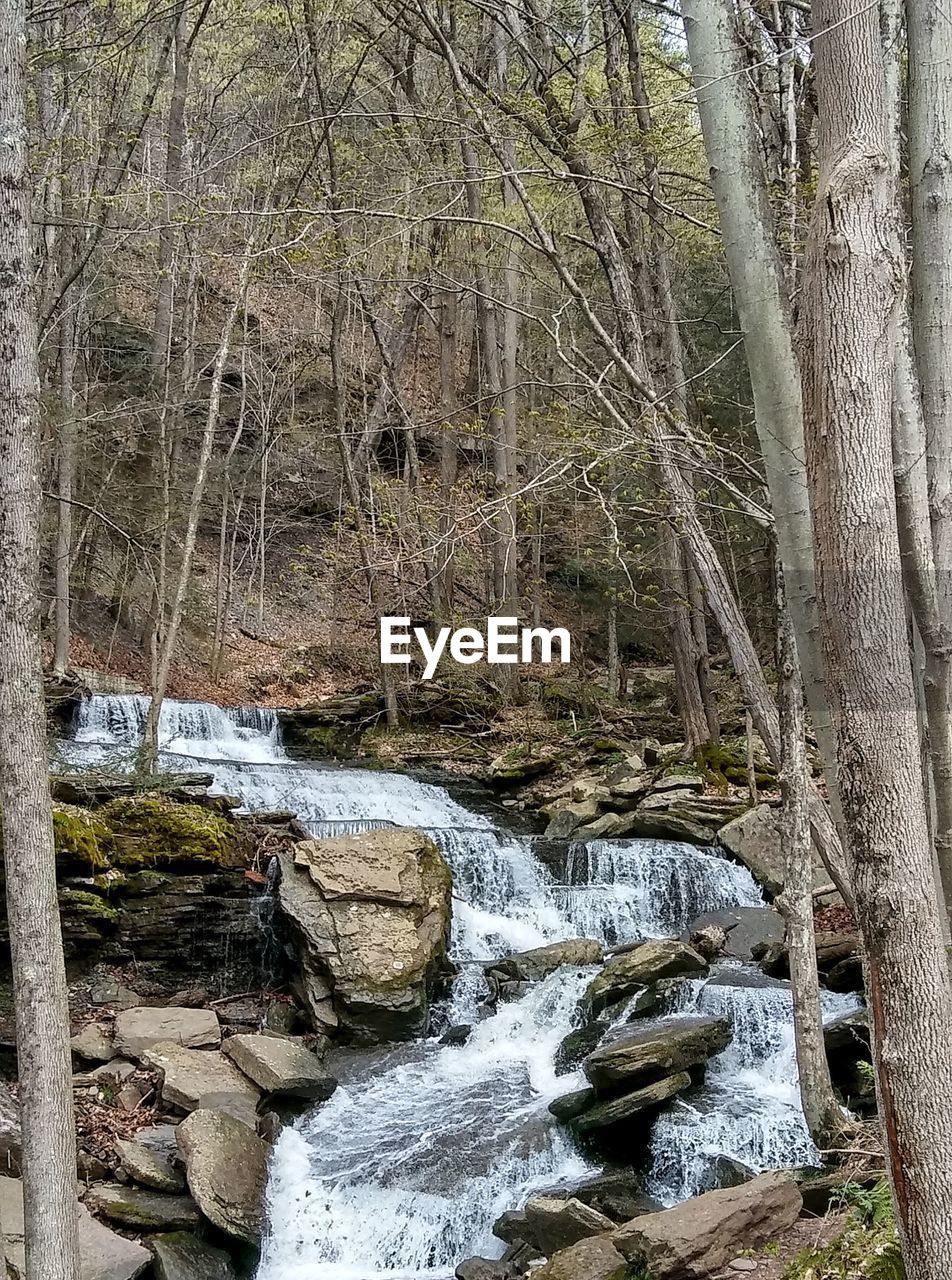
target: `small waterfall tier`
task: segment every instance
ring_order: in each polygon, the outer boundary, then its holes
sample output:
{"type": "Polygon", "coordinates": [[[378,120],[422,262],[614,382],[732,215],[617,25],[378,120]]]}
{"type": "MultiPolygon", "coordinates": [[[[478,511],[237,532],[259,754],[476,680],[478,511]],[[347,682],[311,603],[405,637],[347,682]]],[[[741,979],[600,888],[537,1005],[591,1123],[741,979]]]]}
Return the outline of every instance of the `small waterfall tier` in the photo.
{"type": "MultiPolygon", "coordinates": [[[[168,701],[159,723],[162,763],[169,770],[213,773],[217,789],[239,797],[247,810],[293,810],[314,835],[350,833],[388,822],[429,831],[452,867],[454,883],[453,955],[461,971],[441,1024],[473,1023],[475,1028],[465,1045],[442,1045],[438,1039],[340,1055],[341,1086],[330,1101],[281,1135],[274,1149],[268,1192],[268,1230],[257,1280],[448,1280],[460,1259],[473,1254],[496,1255],[503,1249],[490,1230],[495,1219],[534,1191],[585,1176],[591,1166],[547,1111],[549,1101],[575,1087],[572,1076],[555,1077],[554,1053],[571,1027],[592,969],[563,969],[487,1014],[481,961],[571,937],[595,937],[609,945],[680,934],[698,914],[727,907],[763,905],[760,891],[746,870],[711,851],[664,840],[599,841],[571,848],[565,873],[557,877],[533,853],[533,839],[507,834],[436,786],[401,775],[291,761],[282,748],[276,713],[257,709],[225,710],[200,703],[168,701]]],[[[656,1119],[651,1140],[650,1192],[669,1204],[710,1186],[720,1159],[732,1158],[755,1170],[817,1160],[799,1105],[789,989],[728,965],[680,989],[669,1014],[691,1011],[727,1015],[735,1032],[731,1045],[710,1064],[706,1081],[656,1119]]],[[[126,767],[141,740],[148,702],[136,696],[97,696],[83,703],[61,755],[70,768],[126,767]]],[[[854,1007],[849,997],[830,997],[830,1017],[854,1007]]]]}

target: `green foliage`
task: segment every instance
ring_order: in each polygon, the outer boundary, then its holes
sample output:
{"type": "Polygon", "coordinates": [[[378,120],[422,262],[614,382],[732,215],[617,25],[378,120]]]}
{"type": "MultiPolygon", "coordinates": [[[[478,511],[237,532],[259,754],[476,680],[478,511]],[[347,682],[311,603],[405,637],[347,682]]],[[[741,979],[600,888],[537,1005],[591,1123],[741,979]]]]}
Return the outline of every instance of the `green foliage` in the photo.
{"type": "Polygon", "coordinates": [[[884,1179],[869,1189],[848,1181],[839,1189],[831,1203],[850,1209],[844,1232],[824,1248],[802,1252],[785,1272],[784,1280],[905,1280],[905,1273],[888,1184],[884,1179]]]}

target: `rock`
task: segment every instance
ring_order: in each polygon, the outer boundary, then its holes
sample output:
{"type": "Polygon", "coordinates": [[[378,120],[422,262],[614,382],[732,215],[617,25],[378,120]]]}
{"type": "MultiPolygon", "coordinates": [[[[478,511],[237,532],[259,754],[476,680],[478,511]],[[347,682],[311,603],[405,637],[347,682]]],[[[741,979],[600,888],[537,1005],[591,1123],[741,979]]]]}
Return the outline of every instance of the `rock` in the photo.
{"type": "Polygon", "coordinates": [[[114,1144],[124,1170],[134,1181],[147,1188],[168,1193],[176,1193],[185,1189],[185,1178],[181,1171],[172,1164],[172,1156],[176,1149],[173,1125],[141,1130],[134,1139],[117,1139],[114,1144]]]}
{"type": "Polygon", "coordinates": [[[619,1250],[630,1263],[647,1271],[658,1280],[690,1280],[715,1272],[737,1256],[739,1249],[758,1247],[779,1236],[795,1222],[802,1207],[802,1197],[793,1179],[788,1173],[767,1173],[737,1187],[709,1192],[667,1210],[634,1219],[617,1230],[612,1238],[619,1250]]]}
{"type": "Polygon", "coordinates": [[[497,975],[504,979],[530,982],[544,979],[561,967],[584,967],[600,964],[603,958],[604,948],[600,942],[589,939],[572,939],[551,944],[509,956],[486,966],[487,972],[497,975]]]}
{"type": "Polygon", "coordinates": [[[594,1021],[572,1031],[565,1036],[557,1049],[554,1059],[554,1068],[556,1075],[562,1075],[576,1070],[586,1056],[594,1050],[609,1029],[609,1022],[594,1021]]]}
{"type": "MultiPolygon", "coordinates": [[[[778,894],[783,888],[784,864],[779,824],[779,811],[764,802],[724,825],[718,833],[718,842],[751,871],[755,879],[772,895],[778,894]]],[[[818,888],[829,882],[829,876],[814,852],[813,863],[813,888],[818,888]]]]}
{"type": "Polygon", "coordinates": [[[337,1080],[327,1073],[318,1057],[296,1041],[261,1035],[236,1035],[226,1040],[223,1051],[245,1075],[249,1077],[266,1094],[304,1099],[310,1101],[326,1101],[337,1088],[337,1080]]]}
{"type": "Polygon", "coordinates": [[[627,754],[623,761],[613,767],[607,775],[606,781],[612,789],[628,781],[640,781],[648,777],[643,757],[636,753],[627,754]]]}
{"type": "Polygon", "coordinates": [[[630,1119],[641,1112],[660,1106],[691,1085],[691,1076],[685,1071],[677,1073],[619,1097],[599,1102],[577,1116],[574,1122],[574,1129],[581,1134],[592,1133],[630,1119]]]}
{"type": "Polygon", "coordinates": [[[634,815],[626,812],[607,812],[595,820],[579,828],[575,833],[575,839],[581,842],[585,842],[598,839],[614,838],[629,834],[633,831],[636,825],[634,815]]]}
{"type": "Polygon", "coordinates": [[[472,1034],[473,1028],[471,1024],[458,1024],[448,1028],[440,1038],[439,1043],[445,1046],[461,1046],[467,1043],[472,1034]]]}
{"type": "MultiPolygon", "coordinates": [[[[133,1280],[144,1272],[151,1262],[151,1254],[138,1243],[120,1236],[96,1220],[84,1205],[77,1204],[79,1223],[79,1244],[80,1264],[78,1280],[133,1280]]],[[[0,1212],[8,1258],[21,1276],[25,1274],[23,1193],[20,1179],[13,1177],[0,1177],[0,1212]]]]}
{"type": "Polygon", "coordinates": [[[684,974],[705,972],[707,966],[706,961],[688,945],[678,941],[649,941],[611,958],[587,988],[584,999],[591,1016],[596,1017],[608,1006],[663,978],[674,977],[684,974]]]}
{"type": "Polygon", "coordinates": [[[627,1269],[625,1261],[609,1237],[602,1235],[583,1240],[572,1246],[553,1255],[546,1264],[532,1272],[533,1280],[625,1280],[627,1269]]]}
{"type": "Polygon", "coordinates": [[[77,1056],[86,1061],[104,1063],[109,1061],[116,1056],[117,1051],[107,1030],[102,1025],[93,1022],[88,1024],[71,1039],[71,1049],[77,1056]]]}
{"type": "Polygon", "coordinates": [[[199,1109],[178,1125],[177,1140],[186,1160],[186,1177],[192,1196],[204,1215],[217,1227],[231,1237],[253,1244],[260,1240],[263,1217],[263,1201],[266,1179],[267,1145],[240,1121],[222,1112],[199,1109]]]}
{"type": "Polygon", "coordinates": [[[337,1019],[353,1040],[364,1043],[411,1038],[425,1033],[435,981],[445,967],[450,924],[451,878],[448,867],[430,839],[409,827],[369,831],[359,836],[300,842],[292,858],[283,853],[279,902],[294,939],[307,1007],[317,1027],[337,1019]]]}
{"type": "Polygon", "coordinates": [[[699,794],[705,790],[705,783],[703,777],[696,771],[685,769],[681,771],[666,774],[652,782],[650,789],[653,794],[675,791],[684,791],[699,794]]]}
{"type": "Polygon", "coordinates": [[[551,808],[549,822],[544,834],[547,839],[567,839],[580,827],[595,821],[599,815],[600,807],[596,800],[591,799],[578,803],[562,803],[551,808]]]}
{"type": "Polygon", "coordinates": [[[138,1068],[135,1064],[119,1058],[115,1058],[87,1073],[87,1078],[96,1082],[103,1082],[110,1081],[118,1083],[124,1082],[129,1077],[135,1074],[138,1068]]]}
{"type": "Polygon", "coordinates": [[[114,978],[107,978],[94,984],[90,991],[90,1000],[93,1005],[100,1006],[116,1005],[119,1009],[123,1010],[138,1006],[141,1002],[138,994],[129,988],[121,985],[114,978]]]}
{"type": "Polygon", "coordinates": [[[497,1238],[510,1245],[518,1245],[526,1242],[528,1229],[525,1211],[519,1210],[506,1210],[493,1224],[493,1233],[497,1238]]]}
{"type": "Polygon", "coordinates": [[[502,1260],[492,1260],[480,1257],[467,1258],[456,1267],[455,1274],[456,1280],[509,1280],[513,1273],[511,1268],[502,1260]]]}
{"type": "Polygon", "coordinates": [[[498,785],[513,785],[531,780],[551,771],[559,762],[559,752],[546,750],[534,754],[521,747],[516,747],[504,753],[492,761],[489,768],[488,779],[498,785]]]}
{"type": "Polygon", "coordinates": [[[128,1186],[105,1184],[92,1187],[86,1193],[85,1204],[95,1212],[121,1225],[145,1231],[194,1227],[200,1225],[200,1216],[194,1200],[187,1196],[175,1196],[128,1186]]]}
{"type": "Polygon", "coordinates": [[[238,997],[222,1002],[215,1002],[215,1012],[221,1025],[228,1026],[243,1026],[258,1027],[262,1022],[265,1016],[265,1007],[263,1003],[251,997],[238,997]]]}
{"type": "Polygon", "coordinates": [[[748,1273],[757,1270],[757,1262],[752,1259],[746,1258],[736,1258],[731,1260],[728,1264],[730,1270],[740,1273],[748,1273]]]}
{"type": "Polygon", "coordinates": [[[615,1039],[595,1050],[585,1061],[583,1069],[592,1086],[600,1092],[617,1091],[620,1086],[632,1086],[685,1071],[703,1062],[726,1047],[731,1037],[730,1020],[714,1017],[687,1017],[660,1021],[653,1025],[624,1032],[615,1039]]]}
{"type": "Polygon", "coordinates": [[[728,958],[750,961],[756,949],[783,943],[785,936],[785,924],[778,911],[768,907],[736,907],[705,913],[692,922],[682,940],[689,941],[691,933],[713,926],[719,926],[725,930],[727,937],[723,954],[728,958]]]}
{"type": "Polygon", "coordinates": [[[0,1176],[20,1175],[21,1167],[22,1137],[18,1102],[14,1098],[6,1084],[0,1081],[0,1176]]]}
{"type": "Polygon", "coordinates": [[[571,1187],[571,1194],[585,1204],[593,1207],[616,1223],[624,1223],[636,1216],[659,1210],[660,1206],[645,1194],[638,1175],[631,1170],[613,1170],[589,1178],[571,1187]]]}
{"type": "Polygon", "coordinates": [[[118,1092],[116,1099],[119,1106],[127,1112],[135,1112],[148,1095],[149,1089],[143,1085],[131,1082],[124,1085],[118,1092]]]}
{"type": "Polygon", "coordinates": [[[153,1237],[149,1244],[153,1251],[155,1280],[235,1280],[235,1271],[227,1254],[189,1232],[176,1232],[153,1237]]]}
{"type": "Polygon", "coordinates": [[[538,1195],[530,1197],[524,1207],[525,1222],[529,1233],[527,1239],[534,1243],[547,1257],[582,1240],[612,1231],[615,1225],[610,1218],[574,1198],[560,1199],[550,1196],[538,1195]]]}
{"type": "Polygon", "coordinates": [[[719,924],[708,924],[694,930],[690,935],[688,942],[703,958],[709,962],[725,952],[728,936],[726,930],[719,924]]]}
{"type": "Polygon", "coordinates": [[[630,816],[632,821],[631,833],[640,836],[690,841],[701,844],[711,844],[724,824],[737,815],[738,805],[735,800],[714,796],[700,796],[684,786],[671,790],[652,793],[645,797],[630,816]]]}
{"type": "Polygon", "coordinates": [[[180,1007],[166,1008],[137,1007],[118,1013],[115,1024],[114,1041],[115,1051],[140,1060],[146,1051],[163,1042],[175,1043],[191,1049],[216,1048],[221,1044],[220,1026],[216,1015],[209,1010],[180,1007]]]}
{"type": "Polygon", "coordinates": [[[145,1051],[142,1057],[143,1063],[159,1072],[162,1077],[161,1095],[164,1101],[187,1111],[195,1111],[209,1097],[227,1095],[254,1109],[257,1104],[259,1092],[255,1085],[232,1064],[221,1052],[189,1049],[175,1043],[161,1043],[145,1051]]]}
{"type": "Polygon", "coordinates": [[[591,1108],[597,1102],[597,1094],[593,1088],[585,1088],[561,1096],[552,1101],[548,1106],[549,1112],[561,1122],[566,1123],[573,1120],[591,1108]]]}

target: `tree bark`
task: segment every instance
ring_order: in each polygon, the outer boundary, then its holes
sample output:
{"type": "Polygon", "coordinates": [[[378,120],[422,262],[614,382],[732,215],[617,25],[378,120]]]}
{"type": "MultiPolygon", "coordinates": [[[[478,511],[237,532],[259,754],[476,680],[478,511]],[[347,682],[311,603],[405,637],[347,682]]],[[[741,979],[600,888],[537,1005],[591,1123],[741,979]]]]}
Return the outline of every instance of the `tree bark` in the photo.
{"type": "Polygon", "coordinates": [[[781,727],[781,834],[784,862],[784,890],[775,903],[786,921],[786,939],[789,953],[795,1037],[801,1102],[811,1135],[820,1149],[833,1146],[833,1140],[846,1126],[846,1117],[835,1098],[825,1047],[813,915],[813,874],[809,818],[808,782],[809,772],[805,746],[803,694],[799,671],[797,648],[780,578],[778,590],[778,677],[781,727]]]}
{"type": "MultiPolygon", "coordinates": [[[[938,556],[943,554],[944,530],[940,513],[930,509],[929,475],[941,450],[927,448],[927,430],[907,302],[902,296],[897,307],[896,355],[893,385],[892,442],[896,501],[904,582],[923,650],[922,697],[926,714],[925,734],[931,779],[931,799],[934,809],[932,836],[939,883],[945,904],[947,936],[952,908],[952,629],[937,577],[938,556]]],[[[887,118],[889,122],[889,153],[894,183],[899,190],[902,152],[902,94],[901,75],[903,0],[883,0],[882,11],[887,118]]],[[[899,279],[904,282],[907,275],[905,237],[898,220],[894,240],[899,279]]],[[[932,348],[932,332],[923,337],[926,346],[932,348]]],[[[922,367],[930,367],[927,355],[922,367]]]]}
{"type": "Polygon", "coordinates": [[[747,93],[745,66],[728,0],[684,0],[682,9],[703,134],[733,292],[738,307],[754,401],[755,422],[764,463],[791,616],[795,629],[806,696],[824,765],[833,813],[837,815],[836,780],[830,766],[833,756],[829,711],[824,697],[822,663],[816,607],[811,521],[805,474],[801,385],[786,294],[767,195],[759,140],[747,93]]]}
{"type": "Polygon", "coordinates": [[[900,292],[894,246],[895,206],[878,13],[869,7],[844,21],[835,0],[816,0],[813,10],[819,130],[819,180],[808,245],[802,329],[808,475],[814,520],[818,599],[845,823],[847,859],[868,967],[868,992],[876,1074],[897,1218],[908,1280],[944,1280],[952,1271],[952,990],[933,880],[903,596],[890,441],[896,305],[900,292]]]}
{"type": "Polygon", "coordinates": [[[59,917],[46,744],[46,716],[42,689],[39,617],[40,428],[36,304],[34,299],[24,71],[27,30],[24,0],[5,0],[0,6],[0,325],[3,346],[0,361],[0,793],[22,1120],[26,1280],[76,1280],[78,1269],[76,1165],[67,993],[59,917]]]}
{"type": "Polygon", "coordinates": [[[244,304],[252,262],[252,245],[249,241],[242,264],[237,292],[225,322],[213,370],[206,419],[188,509],[180,563],[167,625],[162,641],[156,676],[145,724],[140,764],[144,771],[151,772],[156,768],[159,742],[158,732],[162,705],[165,696],[190,577],[203,499],[219,416],[224,372],[229,353],[234,326],[244,304]]]}

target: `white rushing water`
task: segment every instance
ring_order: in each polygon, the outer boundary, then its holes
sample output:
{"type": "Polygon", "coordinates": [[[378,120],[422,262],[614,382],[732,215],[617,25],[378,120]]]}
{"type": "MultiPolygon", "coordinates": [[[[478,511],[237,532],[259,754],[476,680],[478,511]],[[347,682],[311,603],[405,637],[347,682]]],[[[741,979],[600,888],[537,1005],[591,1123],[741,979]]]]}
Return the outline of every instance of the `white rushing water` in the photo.
{"type": "MultiPolygon", "coordinates": [[[[553,1056],[572,1023],[591,971],[562,969],[518,999],[487,1012],[480,961],[573,936],[599,937],[608,944],[679,934],[698,914],[724,907],[763,904],[749,872],[709,851],[660,840],[599,841],[573,851],[562,883],[534,856],[530,839],[501,832],[439,787],[396,774],[291,762],[283,751],[275,713],[264,710],[226,710],[198,703],[165,702],[159,729],[164,768],[214,774],[216,789],[238,796],[248,810],[292,809],[314,834],[355,831],[380,822],[416,825],[432,833],[452,868],[454,880],[453,956],[462,969],[443,1022],[476,1024],[464,1046],[442,1046],[437,1039],[348,1055],[341,1070],[341,1086],[329,1102],[283,1133],[274,1148],[268,1192],[268,1230],[257,1280],[445,1280],[464,1256],[500,1254],[503,1246],[491,1235],[493,1220],[534,1190],[583,1177],[591,1167],[547,1111],[548,1102],[578,1085],[577,1077],[554,1075],[553,1056]]],[[[798,1102],[789,990],[782,984],[758,983],[729,970],[685,986],[670,1012],[715,1013],[730,1017],[735,1039],[709,1066],[707,1080],[658,1118],[654,1126],[648,1190],[670,1204],[711,1185],[719,1157],[730,1157],[755,1170],[816,1160],[798,1102]]],[[[75,768],[131,761],[145,722],[146,698],[95,697],[82,705],[64,756],[75,768]]],[[[828,1011],[832,1016],[852,1007],[851,998],[832,997],[828,1011]]]]}

